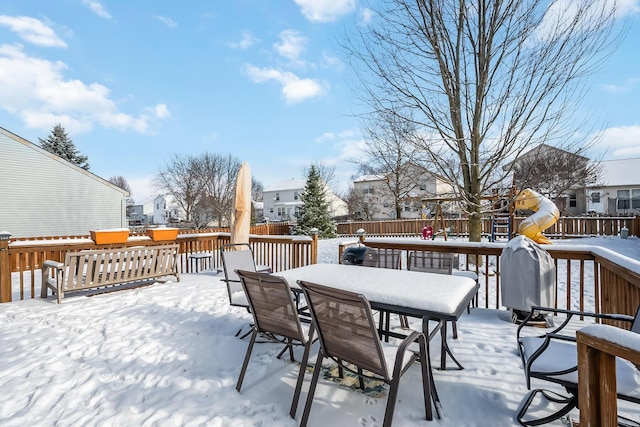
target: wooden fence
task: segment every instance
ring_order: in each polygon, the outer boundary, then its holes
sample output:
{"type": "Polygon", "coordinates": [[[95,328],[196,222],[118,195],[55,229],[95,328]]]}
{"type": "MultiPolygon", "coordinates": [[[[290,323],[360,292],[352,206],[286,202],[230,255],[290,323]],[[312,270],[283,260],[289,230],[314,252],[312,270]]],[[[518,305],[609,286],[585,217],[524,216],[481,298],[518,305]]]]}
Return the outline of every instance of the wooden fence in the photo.
{"type": "MultiPolygon", "coordinates": [[[[125,244],[113,245],[97,245],[87,236],[78,236],[32,239],[33,240],[21,239],[12,241],[0,239],[0,302],[10,302],[16,290],[19,299],[33,298],[39,293],[41,265],[46,260],[64,261],[65,252],[114,247],[126,247],[156,245],[163,242],[155,242],[148,237],[133,235],[125,244]],[[17,285],[18,289],[12,289],[12,274],[18,275],[17,285]]],[[[254,252],[254,256],[257,264],[269,265],[274,272],[306,265],[317,262],[317,234],[311,237],[303,236],[285,236],[251,235],[249,242],[254,252]]],[[[220,247],[230,241],[230,233],[185,233],[178,235],[176,242],[180,247],[180,272],[191,273],[191,264],[188,259],[191,254],[205,252],[211,254],[211,268],[221,268],[220,247]]]]}
{"type": "MultiPolygon", "coordinates": [[[[552,238],[565,238],[599,236],[617,236],[625,225],[629,229],[629,236],[640,236],[640,216],[627,216],[613,217],[589,216],[587,217],[562,217],[552,226],[544,231],[545,236],[552,238]]],[[[430,226],[437,232],[442,229],[442,224],[431,219],[403,219],[399,220],[373,221],[357,221],[337,223],[337,234],[341,236],[355,236],[358,229],[365,229],[370,236],[413,236],[420,235],[423,227],[430,226]]],[[[464,218],[444,218],[445,228],[449,229],[448,233],[457,236],[468,236],[468,220],[464,218]]],[[[485,217],[482,221],[482,236],[492,236],[492,217],[485,217]]],[[[512,230],[515,231],[526,216],[513,218],[512,230]]],[[[496,234],[502,237],[508,237],[501,231],[496,234]]]]}
{"type": "MultiPolygon", "coordinates": [[[[608,251],[601,248],[577,247],[546,245],[545,249],[554,259],[556,266],[556,298],[554,306],[568,309],[594,311],[604,313],[620,313],[634,315],[640,303],[640,261],[618,256],[612,256],[608,251]],[[587,294],[594,295],[593,308],[585,298],[587,294]],[[592,280],[588,281],[586,270],[592,271],[592,280]],[[567,272],[563,278],[557,272],[562,270],[567,272]],[[562,283],[564,291],[558,291],[562,283]]],[[[402,262],[406,262],[408,251],[425,250],[439,252],[449,252],[460,254],[463,269],[471,270],[478,274],[480,285],[476,306],[484,308],[501,308],[500,258],[506,243],[481,243],[450,241],[410,240],[383,238],[368,238],[363,236],[360,241],[370,248],[379,248],[396,249],[403,251],[402,262]]],[[[340,243],[338,250],[339,260],[346,247],[358,243],[357,239],[340,243]]],[[[621,324],[617,326],[629,327],[621,324]]]]}

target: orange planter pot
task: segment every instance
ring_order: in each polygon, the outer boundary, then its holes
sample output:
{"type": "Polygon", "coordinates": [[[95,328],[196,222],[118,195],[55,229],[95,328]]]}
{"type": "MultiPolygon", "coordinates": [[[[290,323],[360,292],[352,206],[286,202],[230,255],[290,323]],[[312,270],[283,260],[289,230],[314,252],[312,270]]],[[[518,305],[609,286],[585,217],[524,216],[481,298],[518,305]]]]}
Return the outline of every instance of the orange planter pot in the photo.
{"type": "Polygon", "coordinates": [[[152,229],[147,229],[146,234],[150,237],[155,241],[159,241],[176,240],[179,230],[178,228],[154,228],[152,229]]]}
{"type": "Polygon", "coordinates": [[[129,235],[129,229],[105,229],[103,230],[94,230],[90,231],[91,237],[93,241],[97,244],[112,244],[123,243],[127,242],[129,235]]]}

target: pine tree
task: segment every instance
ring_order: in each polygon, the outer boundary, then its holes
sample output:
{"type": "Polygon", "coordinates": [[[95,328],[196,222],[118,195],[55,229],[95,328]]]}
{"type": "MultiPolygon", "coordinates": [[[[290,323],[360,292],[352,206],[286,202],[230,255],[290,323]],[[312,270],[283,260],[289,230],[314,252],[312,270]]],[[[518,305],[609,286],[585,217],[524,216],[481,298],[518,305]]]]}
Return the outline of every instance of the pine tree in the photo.
{"type": "Polygon", "coordinates": [[[76,148],[72,140],[69,138],[64,129],[60,124],[56,124],[51,133],[46,140],[39,138],[41,148],[58,156],[86,170],[89,170],[88,157],[80,154],[76,148]]]}
{"type": "Polygon", "coordinates": [[[318,228],[318,237],[325,238],[335,237],[335,226],[330,216],[329,205],[325,197],[325,187],[315,165],[311,165],[309,170],[306,184],[304,192],[300,196],[303,203],[300,211],[297,216],[298,223],[296,229],[296,234],[307,235],[311,235],[311,228],[318,228]]]}

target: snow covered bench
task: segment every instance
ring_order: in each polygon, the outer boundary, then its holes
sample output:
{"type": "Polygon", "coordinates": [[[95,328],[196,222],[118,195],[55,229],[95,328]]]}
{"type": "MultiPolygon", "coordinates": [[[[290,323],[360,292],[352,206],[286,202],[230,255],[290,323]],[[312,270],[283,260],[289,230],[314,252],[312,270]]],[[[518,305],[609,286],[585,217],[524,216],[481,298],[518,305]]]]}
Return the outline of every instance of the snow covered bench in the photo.
{"type": "Polygon", "coordinates": [[[60,303],[65,293],[128,283],[145,282],[165,276],[174,276],[179,282],[178,261],[178,244],[166,245],[90,250],[74,252],[67,252],[63,263],[50,260],[44,261],[42,269],[42,277],[41,298],[47,298],[49,289],[56,294],[58,303],[60,303]]]}

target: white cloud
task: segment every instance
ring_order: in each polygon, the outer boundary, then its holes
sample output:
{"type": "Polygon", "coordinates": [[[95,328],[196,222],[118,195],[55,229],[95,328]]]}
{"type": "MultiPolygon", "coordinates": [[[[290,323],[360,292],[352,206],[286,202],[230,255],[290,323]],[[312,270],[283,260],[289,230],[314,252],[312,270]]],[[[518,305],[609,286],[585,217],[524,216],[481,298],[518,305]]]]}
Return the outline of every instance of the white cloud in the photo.
{"type": "Polygon", "coordinates": [[[83,4],[89,7],[94,13],[100,17],[107,19],[111,19],[112,18],[103,5],[99,2],[95,0],[82,0],[82,4],[83,4]]]}
{"type": "Polygon", "coordinates": [[[155,114],[157,117],[162,119],[170,117],[170,113],[166,104],[159,104],[155,106],[155,114]]]}
{"type": "Polygon", "coordinates": [[[234,49],[246,49],[250,47],[259,41],[258,39],[254,38],[254,37],[250,32],[246,31],[245,30],[242,34],[242,38],[237,42],[233,42],[229,44],[230,47],[234,49]]]}
{"type": "Polygon", "coordinates": [[[373,18],[374,14],[372,10],[368,8],[364,8],[361,12],[361,22],[364,24],[369,24],[373,18]]]}
{"type": "Polygon", "coordinates": [[[600,135],[601,138],[599,144],[600,147],[607,148],[607,157],[623,158],[638,157],[640,156],[640,125],[631,125],[629,126],[624,126],[608,128],[600,135]]]}
{"type": "Polygon", "coordinates": [[[316,22],[329,22],[334,21],[341,16],[352,12],[355,8],[356,4],[356,0],[294,0],[297,5],[301,8],[302,13],[308,20],[316,22]]]}
{"type": "Polygon", "coordinates": [[[342,69],[343,67],[343,63],[338,57],[330,55],[327,51],[323,51],[323,58],[322,65],[327,68],[336,69],[342,69]]]}
{"type": "Polygon", "coordinates": [[[625,93],[629,92],[634,89],[635,85],[636,87],[639,81],[640,83],[640,78],[630,78],[625,81],[621,84],[602,84],[601,87],[605,92],[612,93],[625,93]]]}
{"type": "Polygon", "coordinates": [[[289,29],[283,31],[279,34],[280,42],[274,44],[274,47],[280,55],[294,62],[298,61],[301,54],[306,51],[307,38],[301,35],[298,31],[289,29]]]}
{"type": "Polygon", "coordinates": [[[85,83],[77,79],[67,79],[64,75],[68,68],[66,63],[27,56],[19,45],[0,45],[0,108],[21,118],[27,127],[48,130],[56,123],[61,123],[65,128],[75,133],[86,132],[95,124],[124,131],[131,130],[141,133],[148,133],[154,120],[165,118],[170,114],[164,103],[151,108],[151,113],[134,116],[121,112],[117,103],[111,99],[109,88],[99,83],[85,83]]]}
{"type": "Polygon", "coordinates": [[[168,27],[170,28],[174,28],[178,26],[177,22],[168,17],[160,16],[155,16],[156,19],[164,24],[168,27]]]}
{"type": "Polygon", "coordinates": [[[281,84],[282,88],[282,93],[287,103],[296,103],[322,95],[324,92],[324,86],[316,80],[310,79],[302,79],[293,73],[269,68],[259,68],[249,64],[245,68],[246,73],[254,83],[261,83],[271,81],[275,81],[281,84]]]}
{"type": "Polygon", "coordinates": [[[67,47],[66,43],[56,35],[52,29],[41,21],[37,19],[25,16],[14,16],[0,15],[0,24],[7,27],[25,41],[39,46],[52,47],[67,47]]]}

